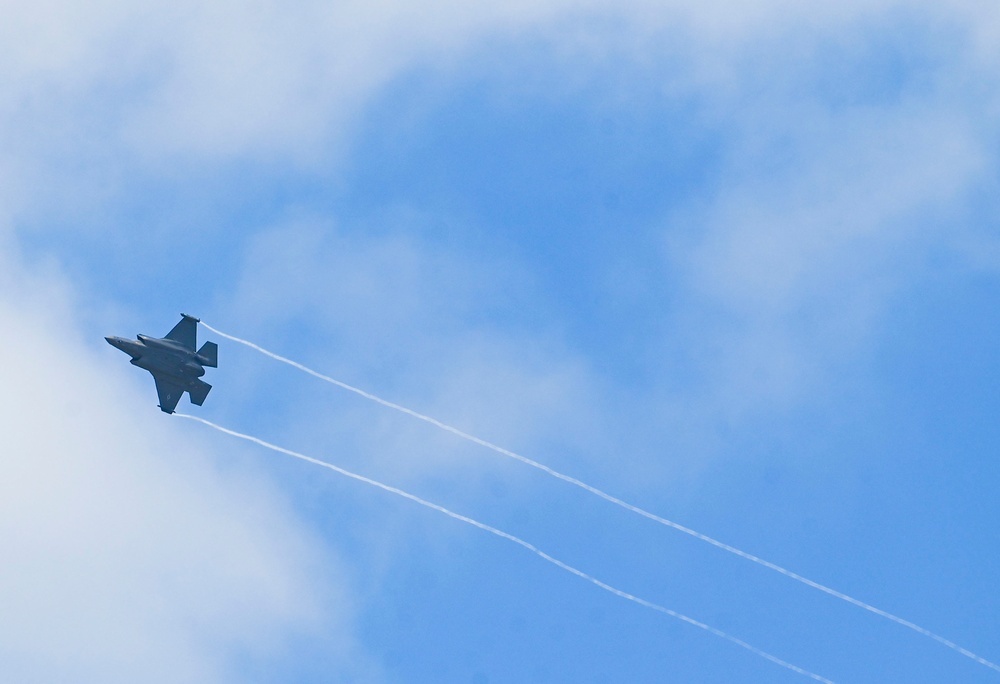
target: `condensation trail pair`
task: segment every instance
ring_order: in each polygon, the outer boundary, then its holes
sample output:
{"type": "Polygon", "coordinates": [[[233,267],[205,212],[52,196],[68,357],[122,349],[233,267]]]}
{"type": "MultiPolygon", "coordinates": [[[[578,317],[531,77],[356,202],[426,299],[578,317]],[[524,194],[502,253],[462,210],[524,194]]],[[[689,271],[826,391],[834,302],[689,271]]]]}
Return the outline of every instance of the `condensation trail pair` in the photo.
{"type": "Polygon", "coordinates": [[[536,461],[453,427],[438,420],[382,398],[321,373],[246,340],[221,331],[201,321],[205,328],[225,338],[253,349],[269,357],[298,369],[312,376],[358,395],[376,403],[427,423],[461,438],[544,472],[553,477],[573,485],[617,506],[660,524],[666,526],[787,577],[809,587],[841,600],[911,630],[940,644],[992,670],[1000,672],[999,665],[919,625],[798,574],[783,567],[629,503],[573,477],[562,473],[536,461]]]}
{"type": "Polygon", "coordinates": [[[792,664],[723,631],[678,612],[649,601],[614,587],[552,556],[530,543],[513,535],[455,512],[400,489],[352,472],[335,465],[267,442],[261,439],[223,427],[199,417],[175,412],[173,415],[199,422],[228,435],[249,441],[269,449],[333,471],[345,476],[381,489],[443,514],[518,545],[559,568],[589,582],[610,593],[644,607],[669,616],[728,641],[756,655],[791,671],[825,684],[835,684],[831,680],[792,664]]]}

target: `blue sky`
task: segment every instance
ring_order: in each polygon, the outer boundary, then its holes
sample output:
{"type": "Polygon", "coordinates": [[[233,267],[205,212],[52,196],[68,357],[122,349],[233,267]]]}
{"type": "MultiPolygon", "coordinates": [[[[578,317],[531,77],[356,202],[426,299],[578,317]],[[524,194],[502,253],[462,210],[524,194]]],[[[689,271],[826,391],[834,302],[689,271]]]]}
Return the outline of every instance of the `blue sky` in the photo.
{"type": "MultiPolygon", "coordinates": [[[[808,682],[713,635],[606,593],[511,544],[410,502],[158,412],[151,382],[102,341],[103,335],[164,334],[182,312],[581,479],[610,493],[927,628],[993,661],[1000,659],[998,400],[1000,271],[998,145],[1000,11],[974,3],[884,0],[819,8],[784,2],[513,2],[486,8],[451,2],[150,3],[141,10],[115,0],[89,3],[14,3],[0,29],[0,307],[5,320],[0,427],[0,664],[16,681],[146,682],[808,682]]],[[[994,682],[998,673],[901,627],[618,508],[515,462],[311,378],[241,346],[222,340],[212,394],[197,415],[401,488],[514,535],[618,588],[690,616],[835,682],[994,682]]]]}

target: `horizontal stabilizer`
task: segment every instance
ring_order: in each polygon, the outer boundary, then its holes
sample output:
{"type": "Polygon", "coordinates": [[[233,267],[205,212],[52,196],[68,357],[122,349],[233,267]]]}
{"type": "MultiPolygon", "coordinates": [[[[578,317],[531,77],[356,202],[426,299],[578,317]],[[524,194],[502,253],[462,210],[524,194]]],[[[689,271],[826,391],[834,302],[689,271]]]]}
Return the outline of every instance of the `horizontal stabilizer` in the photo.
{"type": "Polygon", "coordinates": [[[192,403],[199,406],[203,404],[212,386],[202,381],[198,380],[195,385],[189,388],[188,390],[190,397],[192,403]]]}
{"type": "Polygon", "coordinates": [[[218,344],[211,342],[205,342],[197,354],[204,359],[203,364],[205,366],[215,368],[218,366],[218,344]]]}

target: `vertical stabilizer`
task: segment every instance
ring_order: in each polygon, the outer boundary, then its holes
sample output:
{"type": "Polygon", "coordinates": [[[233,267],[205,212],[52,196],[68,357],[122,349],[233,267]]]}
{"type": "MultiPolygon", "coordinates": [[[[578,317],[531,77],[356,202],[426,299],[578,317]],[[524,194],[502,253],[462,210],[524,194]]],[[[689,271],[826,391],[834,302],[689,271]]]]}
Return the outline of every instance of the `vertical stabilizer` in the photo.
{"type": "Polygon", "coordinates": [[[218,347],[216,343],[210,342],[205,342],[197,354],[204,360],[202,362],[204,366],[215,368],[218,368],[218,347]]]}

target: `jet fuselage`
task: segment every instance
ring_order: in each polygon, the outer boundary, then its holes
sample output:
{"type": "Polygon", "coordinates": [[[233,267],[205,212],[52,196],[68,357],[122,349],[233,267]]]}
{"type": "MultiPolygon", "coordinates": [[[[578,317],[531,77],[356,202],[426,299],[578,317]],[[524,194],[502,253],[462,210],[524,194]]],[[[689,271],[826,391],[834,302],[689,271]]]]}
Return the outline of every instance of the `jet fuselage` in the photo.
{"type": "Polygon", "coordinates": [[[136,340],[111,336],[104,338],[111,344],[132,357],[131,364],[154,373],[161,373],[185,384],[205,374],[205,367],[210,361],[195,352],[172,340],[148,336],[139,334],[136,340]]]}

